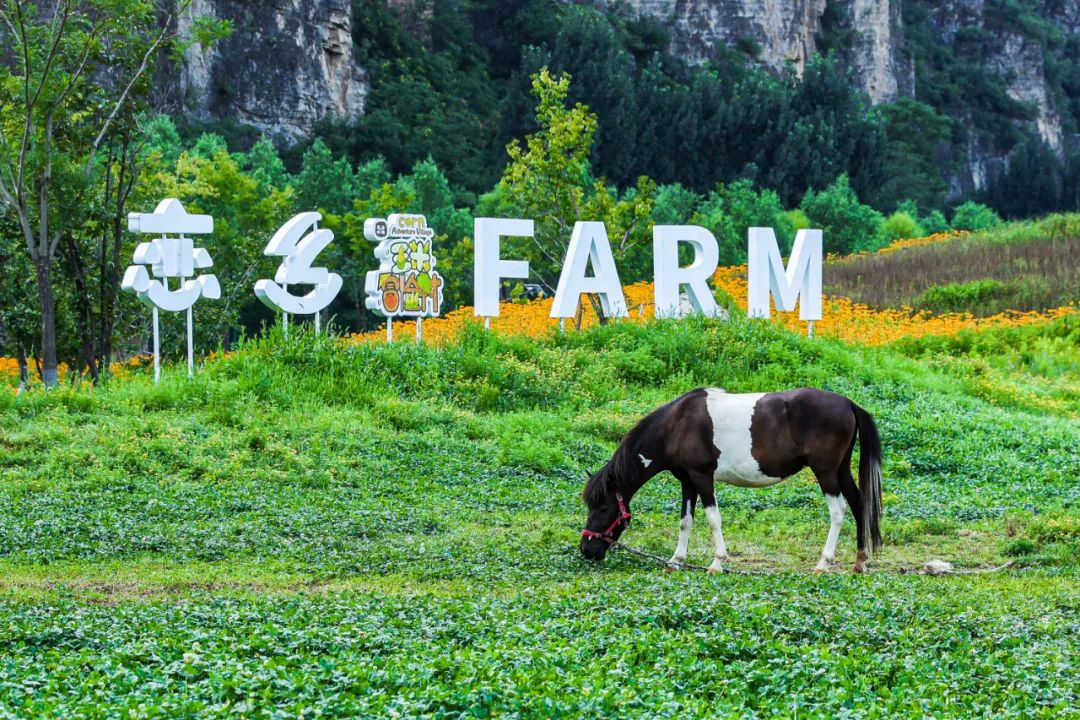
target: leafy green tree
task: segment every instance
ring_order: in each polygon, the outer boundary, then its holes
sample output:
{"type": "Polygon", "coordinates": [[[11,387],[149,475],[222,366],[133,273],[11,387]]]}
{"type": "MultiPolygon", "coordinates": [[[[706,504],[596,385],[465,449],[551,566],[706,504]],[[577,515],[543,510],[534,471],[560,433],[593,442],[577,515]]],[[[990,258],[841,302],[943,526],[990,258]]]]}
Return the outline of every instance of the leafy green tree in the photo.
{"type": "Polygon", "coordinates": [[[695,209],[702,200],[701,196],[677,183],[659,186],[656,190],[652,214],[652,221],[656,224],[686,224],[694,214],[695,209]]]}
{"type": "Polygon", "coordinates": [[[940,208],[943,204],[946,186],[936,160],[939,146],[949,138],[952,121],[939,114],[930,106],[910,98],[903,98],[895,102],[880,106],[879,111],[884,115],[888,140],[885,152],[885,165],[887,169],[882,182],[868,197],[880,209],[898,209],[898,204],[905,199],[913,199],[923,208],[940,208]]]}
{"type": "Polygon", "coordinates": [[[174,121],[170,116],[163,114],[144,119],[140,124],[140,129],[144,139],[143,146],[143,152],[148,153],[157,152],[162,162],[168,165],[174,165],[183,150],[183,146],[174,121]]]}
{"type": "Polygon", "coordinates": [[[297,199],[300,207],[307,209],[320,209],[333,214],[341,214],[347,212],[352,206],[354,199],[354,171],[347,157],[334,158],[326,144],[318,138],[304,154],[301,170],[296,179],[297,199]]]}
{"type": "MultiPolygon", "coordinates": [[[[581,220],[604,221],[607,227],[616,260],[627,259],[623,266],[642,265],[639,249],[647,235],[649,217],[652,211],[655,184],[646,178],[640,178],[635,189],[622,195],[602,181],[591,177],[589,158],[596,130],[596,117],[580,102],[569,109],[566,104],[570,86],[570,77],[555,78],[545,69],[533,77],[533,89],[537,98],[536,119],[539,130],[527,136],[524,143],[514,142],[507,147],[510,160],[499,186],[497,199],[502,205],[523,217],[535,218],[536,236],[515,249],[516,255],[529,257],[531,271],[549,290],[553,290],[575,222],[581,220]]],[[[606,321],[596,298],[589,298],[601,321],[606,321]]]]}
{"type": "Polygon", "coordinates": [[[1029,137],[1009,153],[1007,168],[1003,175],[990,189],[987,195],[989,203],[1006,218],[1022,218],[1035,216],[1063,209],[1063,183],[1065,168],[1061,159],[1041,138],[1029,137]]]}
{"type": "Polygon", "coordinates": [[[820,192],[808,191],[800,206],[810,219],[813,225],[823,230],[824,249],[828,252],[842,254],[874,248],[883,218],[876,210],[860,202],[846,175],[841,175],[835,182],[820,192]]]}
{"type": "Polygon", "coordinates": [[[790,218],[784,211],[776,193],[770,190],[755,191],[751,181],[744,179],[725,186],[721,184],[703,200],[691,222],[710,229],[716,237],[719,247],[719,259],[721,264],[739,264],[747,261],[748,228],[755,226],[774,227],[783,253],[789,251],[793,241],[794,233],[790,218]]]}
{"type": "MultiPolygon", "coordinates": [[[[174,166],[160,166],[147,180],[138,197],[139,204],[150,206],[162,197],[173,197],[182,201],[189,212],[211,214],[214,218],[214,233],[197,238],[197,244],[207,249],[214,262],[213,272],[218,277],[222,290],[222,299],[201,301],[195,306],[197,342],[203,347],[228,346],[242,319],[251,323],[270,316],[255,298],[253,287],[257,279],[273,277],[281,258],[264,257],[263,249],[272,235],[291,214],[295,201],[292,188],[265,190],[255,177],[245,172],[237,158],[222,149],[210,159],[191,152],[183,152],[174,166]]],[[[166,347],[181,348],[184,330],[180,314],[165,313],[162,324],[166,347]]],[[[136,316],[145,323],[145,312],[136,316]]]]}
{"type": "Polygon", "coordinates": [[[0,41],[7,51],[0,67],[0,85],[3,89],[3,111],[0,115],[0,199],[4,213],[14,217],[35,273],[41,325],[40,361],[42,381],[53,386],[58,380],[56,261],[63,234],[83,221],[79,209],[103,182],[107,169],[100,155],[122,119],[133,116],[148,89],[149,70],[158,51],[169,43],[170,16],[159,25],[158,6],[144,0],[58,0],[36,4],[15,0],[1,0],[0,5],[0,41]]]}
{"type": "Polygon", "coordinates": [[[282,190],[292,185],[292,180],[273,143],[265,136],[260,138],[246,155],[243,165],[244,169],[258,184],[261,190],[268,191],[273,189],[282,190]]]}

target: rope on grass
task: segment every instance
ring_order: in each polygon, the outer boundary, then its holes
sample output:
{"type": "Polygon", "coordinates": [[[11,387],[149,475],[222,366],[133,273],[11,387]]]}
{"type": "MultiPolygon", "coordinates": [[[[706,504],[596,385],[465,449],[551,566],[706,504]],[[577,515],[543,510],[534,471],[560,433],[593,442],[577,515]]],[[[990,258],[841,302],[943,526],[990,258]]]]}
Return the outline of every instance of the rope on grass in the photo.
{"type": "MultiPolygon", "coordinates": [[[[896,574],[947,575],[962,575],[983,574],[999,572],[1014,565],[1014,561],[1010,561],[998,566],[986,568],[975,568],[955,569],[951,564],[933,560],[927,562],[922,568],[900,567],[895,570],[896,574]]],[[[668,569],[684,569],[709,572],[710,568],[705,566],[684,562],[674,565],[667,559],[659,555],[649,553],[617,541],[611,547],[621,549],[640,557],[657,561],[668,569]]],[[[723,566],[721,571],[725,574],[750,575],[762,575],[773,574],[769,572],[759,572],[736,569],[729,566],[723,566]]]]}

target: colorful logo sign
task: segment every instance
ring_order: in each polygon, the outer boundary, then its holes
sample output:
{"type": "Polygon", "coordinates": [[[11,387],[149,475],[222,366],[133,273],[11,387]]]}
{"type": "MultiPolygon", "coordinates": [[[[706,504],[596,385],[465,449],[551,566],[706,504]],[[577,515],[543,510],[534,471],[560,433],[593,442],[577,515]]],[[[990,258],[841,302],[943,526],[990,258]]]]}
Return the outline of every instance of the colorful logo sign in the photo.
{"type": "Polygon", "coordinates": [[[379,270],[367,272],[365,283],[366,307],[375,313],[388,318],[405,317],[411,318],[434,317],[440,315],[443,298],[443,277],[435,270],[436,260],[433,251],[434,232],[428,225],[424,215],[394,214],[385,219],[372,218],[365,221],[364,231],[367,239],[377,243],[374,253],[380,264],[379,270]]]}

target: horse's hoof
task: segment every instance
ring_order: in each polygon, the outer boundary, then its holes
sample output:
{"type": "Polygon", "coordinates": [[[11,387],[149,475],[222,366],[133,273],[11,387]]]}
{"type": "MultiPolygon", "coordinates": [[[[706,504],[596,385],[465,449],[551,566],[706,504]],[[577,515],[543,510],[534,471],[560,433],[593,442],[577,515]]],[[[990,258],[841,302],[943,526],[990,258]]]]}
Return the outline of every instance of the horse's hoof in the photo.
{"type": "Polygon", "coordinates": [[[858,574],[865,574],[867,571],[865,565],[859,564],[855,564],[853,567],[853,571],[858,574]]]}
{"type": "Polygon", "coordinates": [[[664,566],[663,570],[668,573],[675,573],[678,568],[670,564],[668,564],[664,566]]]}
{"type": "Polygon", "coordinates": [[[816,567],[813,569],[813,573],[817,575],[826,574],[827,572],[828,571],[824,568],[816,567]]]}
{"type": "Polygon", "coordinates": [[[710,575],[722,574],[723,570],[719,568],[709,567],[707,571],[710,575]]]}

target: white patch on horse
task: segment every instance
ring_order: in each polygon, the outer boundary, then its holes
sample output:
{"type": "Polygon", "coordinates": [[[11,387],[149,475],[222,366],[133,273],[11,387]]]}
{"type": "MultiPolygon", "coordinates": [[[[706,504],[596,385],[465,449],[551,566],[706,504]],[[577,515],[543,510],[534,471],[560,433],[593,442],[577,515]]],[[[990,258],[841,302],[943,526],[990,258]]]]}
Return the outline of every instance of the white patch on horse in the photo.
{"type": "Polygon", "coordinates": [[[819,571],[825,571],[830,563],[834,561],[837,543],[847,507],[846,502],[842,496],[825,494],[825,498],[829,509],[831,524],[825,545],[819,562],[815,569],[819,571]]]}
{"type": "Polygon", "coordinates": [[[685,562],[688,552],[688,546],[693,525],[692,502],[688,500],[686,504],[685,513],[682,517],[679,524],[679,537],[677,547],[673,556],[669,561],[669,565],[675,567],[679,567],[685,562]]]}
{"type": "Polygon", "coordinates": [[[721,561],[727,558],[728,554],[722,531],[722,523],[721,516],[718,506],[706,506],[704,509],[708,523],[712,531],[714,547],[714,558],[709,570],[722,571],[721,561]]]}
{"type": "Polygon", "coordinates": [[[773,477],[763,474],[757,461],[752,454],[751,422],[756,404],[764,394],[730,394],[714,388],[710,388],[706,390],[707,411],[713,423],[713,444],[720,453],[713,479],[729,484],[744,487],[762,487],[776,484],[786,478],[773,477]]]}
{"type": "Polygon", "coordinates": [[[653,460],[650,459],[639,453],[639,457],[644,467],[647,468],[652,464],[653,460]]]}

